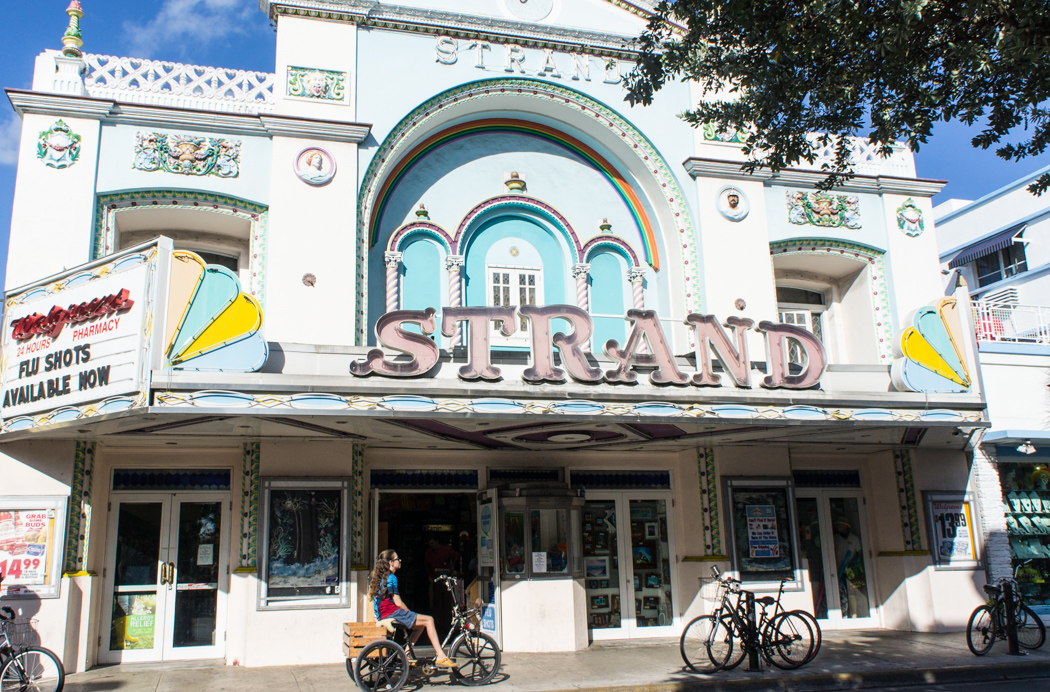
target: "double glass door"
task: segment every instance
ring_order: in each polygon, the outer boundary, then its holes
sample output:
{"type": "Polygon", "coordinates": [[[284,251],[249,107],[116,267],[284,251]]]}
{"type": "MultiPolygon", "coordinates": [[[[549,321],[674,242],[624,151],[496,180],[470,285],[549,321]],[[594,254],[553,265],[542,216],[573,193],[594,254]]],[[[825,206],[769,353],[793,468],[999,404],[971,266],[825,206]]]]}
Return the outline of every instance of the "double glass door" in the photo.
{"type": "Polygon", "coordinates": [[[228,591],[228,541],[223,539],[230,523],[228,493],[201,492],[195,493],[113,493],[110,510],[105,588],[108,595],[101,632],[100,661],[114,663],[223,657],[225,652],[226,595],[228,591]]]}
{"type": "Polygon", "coordinates": [[[675,635],[677,580],[670,493],[626,492],[589,492],[583,511],[582,536],[589,629],[593,640],[606,639],[667,636],[675,635]]]}
{"type": "Polygon", "coordinates": [[[799,525],[799,540],[802,557],[808,561],[808,578],[813,600],[812,612],[822,625],[830,628],[876,626],[875,618],[874,577],[871,570],[870,545],[864,514],[863,492],[839,489],[817,490],[798,489],[796,493],[796,514],[799,525]]]}

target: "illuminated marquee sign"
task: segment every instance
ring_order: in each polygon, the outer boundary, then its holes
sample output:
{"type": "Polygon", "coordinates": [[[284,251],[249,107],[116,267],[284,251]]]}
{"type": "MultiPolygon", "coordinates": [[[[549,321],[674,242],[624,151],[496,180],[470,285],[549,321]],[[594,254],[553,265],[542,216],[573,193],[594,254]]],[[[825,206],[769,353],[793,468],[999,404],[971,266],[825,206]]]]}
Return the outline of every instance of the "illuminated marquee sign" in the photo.
{"type": "MultiPolygon", "coordinates": [[[[515,334],[520,316],[530,320],[532,363],[521,376],[527,383],[566,383],[567,376],[580,383],[630,384],[637,382],[637,368],[649,371],[649,381],[655,385],[720,386],[722,377],[712,369],[712,354],[719,360],[725,373],[736,387],[751,388],[751,374],[746,333],[755,326],[753,320],[730,316],[725,327],[712,315],[691,314],[684,320],[694,335],[697,371],[689,375],[679,368],[654,310],[628,310],[625,317],[632,329],[624,345],[613,339],[606,342],[603,350],[616,366],[606,371],[591,366],[582,349],[593,333],[592,319],[583,309],[566,305],[508,307],[449,307],[442,310],[440,329],[443,336],[452,336],[460,322],[468,323],[468,361],[457,372],[462,380],[500,380],[502,371],[491,363],[490,324],[494,324],[503,336],[515,334]],[[565,320],[572,326],[571,333],[553,330],[553,320],[565,320]],[[563,367],[555,367],[554,348],[558,349],[563,367]]],[[[427,336],[437,331],[436,309],[390,311],[378,319],[375,330],[379,344],[412,357],[408,360],[394,361],[380,349],[370,349],[365,359],[352,362],[349,370],[355,376],[417,377],[431,375],[441,356],[437,344],[427,336]],[[419,331],[407,331],[403,325],[414,325],[419,331]]],[[[765,336],[767,373],[760,383],[765,388],[805,389],[817,384],[828,362],[822,343],[806,329],[762,320],[756,330],[765,336]],[[791,374],[788,356],[789,341],[797,345],[804,354],[805,367],[799,373],[791,374]]]]}

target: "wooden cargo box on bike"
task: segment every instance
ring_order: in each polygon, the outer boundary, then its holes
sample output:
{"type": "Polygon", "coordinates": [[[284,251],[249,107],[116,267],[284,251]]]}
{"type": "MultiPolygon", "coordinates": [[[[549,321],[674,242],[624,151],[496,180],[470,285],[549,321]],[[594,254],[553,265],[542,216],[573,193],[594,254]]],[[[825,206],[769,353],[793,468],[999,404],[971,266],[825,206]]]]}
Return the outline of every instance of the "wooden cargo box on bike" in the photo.
{"type": "Polygon", "coordinates": [[[343,626],[343,649],[345,657],[349,659],[355,658],[360,651],[371,642],[386,638],[388,634],[387,630],[375,622],[345,622],[343,626]]]}

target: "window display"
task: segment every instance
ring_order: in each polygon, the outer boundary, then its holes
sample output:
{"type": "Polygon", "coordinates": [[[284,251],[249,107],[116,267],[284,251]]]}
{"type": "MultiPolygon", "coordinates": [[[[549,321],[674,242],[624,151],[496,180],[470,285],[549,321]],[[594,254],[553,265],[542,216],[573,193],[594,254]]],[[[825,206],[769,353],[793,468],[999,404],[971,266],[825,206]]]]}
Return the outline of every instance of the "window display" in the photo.
{"type": "Polygon", "coordinates": [[[728,479],[726,483],[731,529],[733,566],[742,581],[773,581],[795,577],[797,567],[792,527],[794,522],[789,513],[793,505],[791,499],[792,491],[789,480],[728,479]]]}
{"type": "Polygon", "coordinates": [[[1050,565],[1050,481],[1050,473],[1045,464],[1004,463],[1000,465],[1000,473],[1012,564],[1015,569],[1020,565],[1018,577],[1028,604],[1040,615],[1050,614],[1050,583],[1046,578],[1050,565]]]}
{"type": "Polygon", "coordinates": [[[264,528],[261,544],[261,602],[263,607],[316,607],[322,605],[338,606],[346,603],[346,563],[347,482],[338,480],[288,479],[264,481],[264,528]]]}
{"type": "Polygon", "coordinates": [[[48,497],[0,497],[0,574],[4,575],[0,592],[4,597],[49,598],[59,596],[59,582],[62,553],[61,546],[65,517],[66,498],[48,497]]]}
{"type": "MultiPolygon", "coordinates": [[[[531,500],[525,508],[509,507],[502,510],[503,544],[503,575],[515,578],[538,578],[567,577],[582,570],[578,554],[572,550],[573,540],[579,541],[579,529],[570,534],[570,526],[579,520],[578,510],[567,507],[550,507],[551,502],[543,500],[531,500]],[[534,503],[548,506],[536,507],[534,503]]],[[[590,572],[592,566],[588,565],[583,568],[590,572]]]]}

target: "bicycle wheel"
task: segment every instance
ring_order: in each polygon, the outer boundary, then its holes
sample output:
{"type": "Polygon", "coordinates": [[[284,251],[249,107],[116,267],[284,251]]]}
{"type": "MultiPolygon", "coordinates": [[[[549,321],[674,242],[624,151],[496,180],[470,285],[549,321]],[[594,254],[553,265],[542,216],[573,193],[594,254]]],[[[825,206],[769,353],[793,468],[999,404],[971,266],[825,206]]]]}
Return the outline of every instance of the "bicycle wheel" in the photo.
{"type": "Polygon", "coordinates": [[[968,647],[974,655],[981,656],[987,654],[991,649],[996,639],[995,618],[990,608],[986,605],[981,605],[973,611],[968,622],[966,633],[968,647]]]}
{"type": "Polygon", "coordinates": [[[815,617],[807,611],[799,609],[800,610],[788,611],[803,617],[808,623],[812,631],[814,640],[813,650],[807,663],[815,658],[819,651],[822,643],[822,632],[819,623],[815,617]]]}
{"type": "Polygon", "coordinates": [[[407,681],[410,669],[407,655],[404,649],[396,643],[388,640],[377,640],[365,646],[357,656],[354,668],[354,678],[362,692],[397,692],[407,681]]]}
{"type": "Polygon", "coordinates": [[[31,647],[21,651],[7,661],[0,673],[0,692],[61,692],[64,685],[64,668],[59,658],[52,651],[39,647],[31,647]]]}
{"type": "Polygon", "coordinates": [[[743,641],[733,623],[731,616],[727,615],[722,615],[722,625],[728,633],[732,640],[733,648],[730,656],[726,663],[722,666],[722,670],[731,670],[737,668],[745,659],[748,653],[743,641]]]}
{"type": "Polygon", "coordinates": [[[714,616],[708,615],[698,617],[689,622],[683,631],[680,640],[680,652],[683,660],[690,669],[697,673],[706,674],[715,672],[720,668],[714,665],[708,651],[708,640],[715,631],[717,623],[714,616]]]}
{"type": "Polygon", "coordinates": [[[811,660],[814,647],[814,635],[807,619],[793,612],[786,612],[772,620],[763,632],[763,643],[769,662],[776,667],[783,669],[796,669],[811,660]]]}
{"type": "Polygon", "coordinates": [[[1044,644],[1046,637],[1045,627],[1039,616],[1026,605],[1022,605],[1018,617],[1018,643],[1020,647],[1028,649],[1038,649],[1044,644]]]}
{"type": "Polygon", "coordinates": [[[500,668],[501,654],[499,647],[495,640],[486,634],[479,632],[464,632],[452,644],[450,655],[457,663],[457,667],[451,673],[452,680],[467,686],[476,686],[488,684],[497,674],[500,668]]]}

